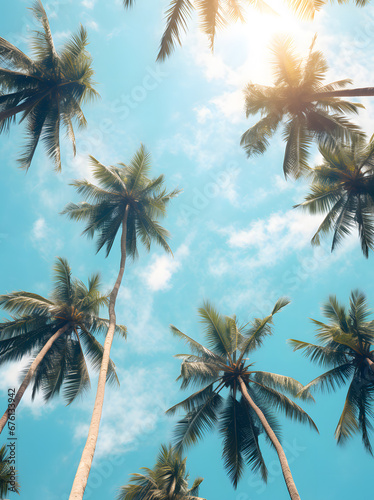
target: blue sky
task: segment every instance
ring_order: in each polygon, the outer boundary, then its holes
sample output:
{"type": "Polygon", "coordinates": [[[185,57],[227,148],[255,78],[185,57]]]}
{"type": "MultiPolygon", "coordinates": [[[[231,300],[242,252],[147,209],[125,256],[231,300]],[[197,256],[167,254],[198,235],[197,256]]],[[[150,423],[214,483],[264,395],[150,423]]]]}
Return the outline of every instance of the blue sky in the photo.
{"type": "MultiPolygon", "coordinates": [[[[119,262],[118,243],[106,260],[103,253],[96,255],[93,243],[79,236],[83,228],[58,215],[67,202],[78,199],[68,183],[75,178],[90,177],[87,155],[91,154],[104,164],[126,162],[143,142],[152,155],[154,175],[165,173],[168,188],[181,187],[184,192],[172,203],[164,223],[172,235],[173,260],[156,247],[128,266],[118,302],[118,321],[128,326],[128,341],[116,339],[111,352],[121,380],[121,389],[108,388],[97,451],[85,498],[92,500],[112,499],[131,473],[153,465],[159,445],[172,439],[173,420],[163,413],[183,396],[175,383],[180,363],[172,356],[185,348],[170,335],[169,323],[197,339],[201,339],[196,309],[208,298],[226,315],[236,314],[244,323],[255,316],[268,314],[278,297],[286,295],[293,301],[275,319],[275,333],[254,356],[258,368],[291,376],[306,384],[321,372],[286,344],[288,337],[311,341],[314,333],[310,318],[322,319],[319,306],[333,293],[345,304],[352,289],[361,288],[374,305],[372,258],[364,260],[355,234],[331,255],[327,238],[319,248],[309,246],[319,220],[291,208],[303,199],[307,187],[301,182],[285,182],[281,171],[283,144],[279,134],[263,157],[248,160],[239,145],[240,136],[253,122],[244,118],[242,90],[247,82],[271,83],[268,44],[279,28],[292,33],[301,52],[307,48],[315,32],[319,33],[317,44],[324,51],[330,66],[328,80],[352,78],[356,86],[372,86],[374,8],[326,7],[313,23],[303,23],[284,13],[280,19],[248,13],[248,22],[218,34],[214,55],[209,52],[207,40],[193,26],[183,44],[162,66],[155,63],[166,1],[139,0],[135,10],[124,12],[121,0],[52,0],[45,5],[57,47],[81,23],[87,27],[101,101],[85,106],[88,128],[77,133],[77,158],[73,158],[69,143],[63,144],[63,172],[57,176],[40,146],[27,176],[15,165],[25,131],[21,126],[0,137],[0,190],[1,291],[26,290],[48,295],[51,270],[56,255],[68,258],[74,274],[84,280],[94,271],[100,270],[106,290],[112,288],[119,262]]],[[[18,462],[23,499],[66,500],[85,440],[97,382],[93,376],[91,392],[68,407],[58,398],[46,406],[38,398],[32,404],[26,395],[17,412],[18,462]]],[[[361,480],[372,473],[373,459],[363,451],[359,437],[339,449],[332,436],[344,401],[344,390],[327,396],[317,395],[317,403],[306,407],[319,426],[320,436],[303,426],[283,420],[283,442],[302,500],[350,498],[372,494],[370,484],[361,480]]],[[[191,477],[202,476],[201,497],[218,500],[288,499],[275,454],[264,446],[270,473],[267,487],[248,470],[235,493],[223,469],[219,437],[213,434],[188,452],[191,477]]],[[[26,1],[16,0],[1,7],[0,35],[27,52],[27,38],[34,25],[26,1]]],[[[7,388],[16,386],[20,364],[1,368],[0,383],[4,411],[7,388]]],[[[365,99],[366,110],[357,119],[370,136],[373,131],[373,104],[365,99]]]]}

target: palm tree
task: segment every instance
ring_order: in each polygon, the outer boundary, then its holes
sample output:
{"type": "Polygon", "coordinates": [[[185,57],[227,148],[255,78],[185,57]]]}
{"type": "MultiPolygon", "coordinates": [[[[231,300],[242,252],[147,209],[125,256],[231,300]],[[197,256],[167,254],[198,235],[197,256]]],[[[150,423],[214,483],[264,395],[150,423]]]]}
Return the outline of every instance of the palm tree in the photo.
{"type": "Polygon", "coordinates": [[[332,251],[351,230],[355,225],[358,229],[362,251],[367,259],[370,249],[374,250],[374,138],[367,143],[364,138],[358,138],[349,146],[342,145],[332,148],[321,147],[320,151],[324,161],[321,165],[313,169],[312,174],[311,192],[305,198],[304,202],[296,206],[304,209],[313,214],[318,213],[327,214],[312,239],[313,244],[320,244],[320,235],[333,232],[332,251]]]}
{"type": "Polygon", "coordinates": [[[343,305],[339,304],[335,296],[330,296],[329,301],[324,304],[322,311],[329,323],[312,320],[316,326],[318,333],[316,337],[319,343],[317,345],[292,339],[290,341],[295,351],[302,350],[304,355],[319,365],[330,369],[306,385],[302,392],[317,389],[324,391],[336,390],[344,385],[349,384],[348,390],[343,409],[335,433],[338,444],[343,444],[353,435],[360,432],[364,446],[369,453],[373,454],[369,432],[373,428],[374,378],[374,321],[369,319],[371,312],[368,307],[366,296],[361,292],[356,290],[351,293],[348,312],[343,305]]]}
{"type": "Polygon", "coordinates": [[[13,464],[13,459],[10,459],[10,456],[7,452],[6,447],[4,444],[0,449],[0,498],[4,499],[10,491],[14,492],[19,493],[19,484],[17,480],[17,472],[13,464]]]}
{"type": "Polygon", "coordinates": [[[186,462],[187,458],[182,459],[180,455],[170,446],[162,445],[155,465],[153,469],[143,468],[144,473],[131,475],[130,484],[121,487],[116,500],[183,500],[187,499],[194,500],[205,500],[198,497],[199,486],[203,480],[202,478],[196,478],[191,488],[188,487],[189,474],[186,471],[186,462]]]}
{"type": "MultiPolygon", "coordinates": [[[[94,336],[105,332],[109,321],[99,317],[100,308],[108,304],[108,297],[100,293],[100,278],[98,274],[91,275],[87,288],[80,280],[72,278],[70,268],[66,259],[58,258],[54,267],[54,287],[49,300],[37,294],[21,291],[0,295],[0,306],[11,315],[12,319],[0,323],[0,364],[21,359],[31,355],[33,359],[15,396],[0,420],[0,431],[1,433],[10,416],[13,415],[27,388],[32,383],[32,395],[33,399],[38,390],[42,390],[45,401],[49,400],[63,389],[63,397],[69,404],[91,384],[85,359],[89,359],[95,369],[100,367],[104,349],[94,336]]],[[[118,381],[112,361],[108,373],[108,381],[118,381]]],[[[119,325],[116,332],[125,334],[125,327],[119,325]]]]}
{"type": "Polygon", "coordinates": [[[11,43],[0,37],[0,63],[5,64],[0,69],[0,132],[8,130],[12,122],[16,120],[17,114],[22,113],[21,121],[27,120],[27,142],[22,155],[19,159],[22,168],[29,169],[40,138],[44,143],[48,156],[53,159],[57,171],[61,170],[60,139],[60,124],[64,126],[73,145],[74,155],[76,151],[73,123],[74,119],[80,128],[86,126],[86,120],[80,106],[86,101],[95,97],[99,94],[94,90],[92,78],[94,73],[91,66],[93,60],[86,49],[88,39],[86,30],[81,26],[79,30],[65,45],[59,55],[55,48],[46,13],[40,0],[36,0],[32,9],[34,16],[42,26],[43,30],[34,32],[31,43],[34,59],[30,58],[11,43]]]}
{"type": "MultiPolygon", "coordinates": [[[[300,498],[293,480],[286,457],[278,438],[279,428],[275,414],[282,410],[288,417],[310,425],[317,429],[309,415],[284,394],[285,392],[295,396],[300,392],[303,386],[292,378],[267,372],[254,370],[252,360],[247,357],[252,351],[261,346],[265,338],[272,333],[273,316],[290,301],[284,298],[278,300],[271,314],[263,319],[256,319],[249,325],[239,326],[236,317],[222,316],[207,302],[199,310],[200,319],[205,328],[205,335],[208,347],[202,345],[172,326],[173,333],[188,344],[194,354],[177,355],[183,359],[181,369],[182,389],[194,385],[202,388],[167,411],[173,415],[179,407],[187,412],[186,416],[178,422],[175,433],[175,446],[178,451],[189,445],[196,443],[203,436],[204,432],[216,425],[223,439],[223,460],[229,476],[235,488],[243,472],[246,463],[266,481],[267,477],[267,470],[260,447],[259,434],[264,431],[269,441],[274,447],[278,455],[289,494],[292,500],[300,498]],[[226,401],[220,393],[227,388],[226,401]]],[[[303,399],[311,399],[306,390],[303,394],[303,399]]]]}
{"type": "Polygon", "coordinates": [[[75,221],[87,220],[84,234],[93,237],[97,234],[97,252],[105,245],[107,257],[110,252],[117,234],[121,229],[121,257],[119,274],[110,295],[109,308],[110,322],[104,345],[104,354],[99,377],[97,393],[88,436],[70,495],[70,500],[82,499],[87,482],[97,441],[105,391],[106,374],[116,321],[115,304],[124,273],[127,254],[134,258],[137,256],[138,238],[148,251],[153,240],[167,252],[171,252],[167,240],[169,233],[159,224],[158,219],[166,215],[166,204],[179,193],[177,189],[168,193],[164,187],[164,175],[152,179],[148,177],[150,170],[150,156],[142,145],[128,165],[121,163],[117,166],[104,166],[91,156],[93,175],[99,186],[93,184],[86,180],[76,180],[72,185],[89,201],[78,204],[70,203],[63,212],[75,221]]]}
{"type": "MultiPolygon", "coordinates": [[[[200,22],[200,29],[208,36],[211,50],[213,50],[215,37],[218,30],[224,28],[227,24],[239,21],[245,22],[244,5],[250,5],[264,12],[274,13],[273,9],[263,0],[171,0],[165,14],[166,25],[161,40],[158,54],[157,61],[163,61],[173,52],[177,44],[181,45],[181,34],[187,31],[188,27],[188,23],[194,11],[197,11],[200,22]]],[[[130,8],[134,6],[136,0],[124,0],[124,4],[125,8],[130,8]]]]}
{"type": "MultiPolygon", "coordinates": [[[[328,2],[328,0],[287,0],[287,4],[292,8],[292,10],[298,14],[300,18],[307,19],[313,19],[315,14],[321,10],[328,2]]],[[[353,0],[356,6],[362,7],[369,4],[370,0],[353,0]]],[[[337,0],[337,4],[345,4],[348,2],[345,0],[337,0]]]]}
{"type": "Polygon", "coordinates": [[[241,144],[249,156],[264,153],[269,145],[269,140],[281,125],[284,124],[283,135],[286,145],[283,167],[284,175],[296,178],[308,171],[309,148],[315,139],[318,144],[328,146],[335,145],[337,141],[348,142],[359,133],[359,129],[342,115],[341,112],[356,113],[361,105],[340,99],[343,96],[364,95],[364,90],[370,90],[374,96],[374,89],[358,89],[348,90],[344,88],[352,81],[343,80],[327,84],[323,83],[328,66],[322,52],[314,50],[315,38],[312,43],[307,58],[304,60],[295,54],[291,39],[278,39],[273,43],[275,83],[273,87],[251,84],[245,88],[246,116],[261,113],[262,118],[242,135],[241,144]]]}

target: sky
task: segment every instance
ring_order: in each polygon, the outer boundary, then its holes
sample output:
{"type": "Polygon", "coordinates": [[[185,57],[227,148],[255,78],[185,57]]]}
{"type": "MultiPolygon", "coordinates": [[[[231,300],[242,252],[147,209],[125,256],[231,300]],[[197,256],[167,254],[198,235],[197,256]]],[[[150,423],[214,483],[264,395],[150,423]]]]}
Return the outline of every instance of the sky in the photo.
{"type": "MultiPolygon", "coordinates": [[[[50,0],[45,6],[57,48],[82,23],[88,30],[96,82],[102,100],[84,106],[88,129],[77,131],[77,155],[74,159],[69,142],[62,141],[63,172],[57,175],[40,145],[28,174],[16,167],[25,131],[22,125],[12,127],[10,134],[0,136],[0,200],[1,293],[22,290],[49,295],[52,267],[57,255],[68,259],[74,275],[85,281],[92,272],[101,271],[104,290],[112,289],[119,265],[119,240],[107,259],[102,251],[96,255],[94,243],[81,236],[82,226],[59,215],[68,202],[79,200],[70,183],[73,179],[90,178],[88,154],[109,165],[128,161],[142,142],[151,154],[153,176],[164,172],[168,188],[178,187],[184,191],[171,203],[163,224],[170,232],[174,259],[154,246],[149,254],[142,250],[137,261],[128,263],[117,304],[117,319],[128,327],[128,340],[115,339],[111,352],[121,383],[120,389],[108,387],[95,459],[84,498],[88,500],[110,500],[140,467],[153,467],[160,444],[171,442],[175,419],[166,416],[164,411],[184,397],[178,386],[179,362],[173,356],[186,348],[170,334],[170,323],[197,340],[203,340],[196,310],[208,298],[222,314],[235,315],[243,322],[269,314],[278,297],[287,296],[292,301],[275,319],[274,333],[253,356],[256,368],[291,376],[306,384],[322,371],[291,349],[286,340],[292,338],[313,342],[315,332],[310,318],[322,320],[321,305],[332,294],[346,304],[351,290],[360,288],[374,305],[373,256],[365,260],[354,233],[334,252],[330,252],[331,239],[326,238],[318,248],[309,243],[321,219],[291,208],[302,201],[308,186],[302,181],[285,181],[282,171],[283,144],[281,134],[276,135],[268,151],[261,157],[248,159],[239,144],[242,133],[256,122],[245,117],[242,89],[250,82],[272,85],[270,42],[277,33],[293,35],[297,49],[303,54],[317,32],[317,44],[329,62],[328,82],[350,77],[356,86],[372,86],[374,7],[328,6],[311,22],[300,22],[277,0],[273,5],[281,13],[278,18],[248,10],[246,24],[237,24],[218,33],[213,55],[194,21],[180,48],[163,64],[155,63],[167,1],[138,0],[135,9],[125,12],[121,0],[50,0]]],[[[22,499],[67,500],[86,437],[95,394],[96,377],[93,373],[91,391],[67,408],[60,397],[45,405],[39,396],[32,402],[26,394],[16,413],[17,465],[20,477],[22,499]]],[[[302,500],[341,499],[372,495],[371,481],[361,480],[372,475],[373,459],[364,450],[358,435],[343,447],[337,447],[333,434],[344,403],[344,388],[331,395],[316,394],[316,404],[303,405],[317,423],[320,434],[282,417],[283,443],[302,500]]],[[[288,496],[275,453],[262,443],[270,475],[266,486],[248,469],[235,492],[221,463],[221,441],[214,432],[188,451],[188,468],[192,478],[204,476],[199,496],[214,500],[286,500],[288,496]]],[[[29,0],[16,0],[2,4],[0,35],[27,52],[27,38],[34,27],[29,0]]],[[[1,400],[5,411],[8,388],[17,387],[24,362],[2,366],[0,374],[1,400]]],[[[362,99],[366,107],[357,120],[370,137],[373,130],[373,101],[362,99]]]]}

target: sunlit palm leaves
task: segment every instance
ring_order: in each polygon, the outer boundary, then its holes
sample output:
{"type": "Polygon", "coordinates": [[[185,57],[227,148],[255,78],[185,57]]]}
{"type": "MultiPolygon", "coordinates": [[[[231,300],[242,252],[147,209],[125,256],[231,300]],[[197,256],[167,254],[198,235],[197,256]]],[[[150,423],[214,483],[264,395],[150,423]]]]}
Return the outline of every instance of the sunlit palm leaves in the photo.
{"type": "Polygon", "coordinates": [[[202,478],[197,478],[190,489],[188,483],[189,475],[186,469],[186,458],[182,460],[181,456],[172,448],[163,445],[158,455],[156,463],[153,469],[143,468],[143,473],[131,474],[130,484],[121,487],[116,500],[182,500],[186,499],[195,500],[202,500],[197,496],[199,491],[199,486],[203,480],[202,478]]]}
{"type": "Polygon", "coordinates": [[[311,191],[306,197],[304,202],[297,206],[303,208],[313,214],[318,213],[327,214],[312,240],[312,244],[319,244],[321,235],[333,232],[332,250],[356,227],[358,231],[364,256],[368,257],[369,249],[374,249],[374,139],[367,142],[362,138],[353,142],[351,146],[338,146],[334,148],[319,148],[323,158],[323,164],[314,169],[311,184],[311,191]]]}
{"type": "MultiPolygon", "coordinates": [[[[0,364],[28,357],[34,358],[54,333],[67,324],[68,328],[63,335],[56,340],[36,369],[32,383],[32,398],[40,389],[46,401],[61,391],[65,400],[70,403],[91,385],[86,360],[96,370],[100,368],[103,348],[95,337],[106,332],[109,321],[98,316],[100,309],[108,303],[107,296],[100,293],[100,280],[97,273],[90,278],[87,287],[78,279],[72,278],[70,267],[65,259],[58,258],[54,268],[54,287],[49,300],[39,295],[26,292],[14,292],[0,296],[0,306],[11,315],[11,319],[0,322],[0,364]]],[[[118,381],[112,361],[108,371],[108,381],[118,381]]],[[[125,327],[117,326],[118,333],[125,334],[125,327]]]]}
{"type": "Polygon", "coordinates": [[[275,83],[273,87],[253,84],[246,85],[245,96],[247,117],[261,113],[262,118],[242,135],[241,144],[249,156],[263,154],[269,146],[269,141],[276,131],[283,125],[283,138],[286,143],[286,147],[283,165],[284,175],[296,178],[309,170],[309,150],[313,141],[326,146],[335,145],[337,141],[349,142],[358,132],[358,128],[344,117],[341,113],[357,113],[359,104],[349,102],[333,96],[324,96],[322,93],[344,88],[349,84],[350,80],[342,80],[327,85],[323,83],[328,66],[322,53],[314,49],[314,41],[305,60],[295,54],[291,39],[278,39],[273,43],[275,83]]]}
{"type": "MultiPolygon", "coordinates": [[[[321,8],[328,4],[328,0],[287,0],[288,5],[303,19],[313,19],[314,15],[321,10],[321,8]]],[[[361,7],[366,5],[370,3],[370,0],[354,0],[355,5],[361,7]]],[[[349,3],[349,0],[337,0],[337,4],[345,4],[349,3]]],[[[330,3],[333,3],[332,0],[330,3]]]]}
{"type": "MultiPolygon", "coordinates": [[[[179,409],[185,410],[186,416],[176,424],[175,445],[178,450],[195,443],[208,431],[217,426],[223,440],[223,459],[230,478],[236,488],[246,464],[254,471],[258,471],[266,482],[267,470],[260,447],[259,437],[263,430],[261,422],[253,409],[241,395],[238,379],[242,378],[252,399],[262,411],[275,433],[279,436],[279,428],[276,416],[280,411],[290,418],[315,426],[310,416],[283,393],[296,396],[304,386],[292,378],[271,373],[254,370],[252,361],[246,357],[263,344],[263,340],[272,333],[273,316],[289,302],[285,299],[280,299],[269,316],[254,321],[244,326],[240,326],[235,317],[222,316],[211,304],[206,303],[199,310],[200,319],[204,327],[204,333],[207,343],[207,348],[195,341],[172,326],[173,333],[188,344],[193,354],[177,355],[183,359],[181,373],[182,389],[193,385],[197,390],[191,396],[169,409],[168,413],[173,414],[179,409]]],[[[303,392],[306,400],[310,397],[307,392],[303,392]]]]}
{"type": "Polygon", "coordinates": [[[348,390],[342,413],[335,432],[335,436],[339,444],[343,444],[349,438],[356,433],[360,433],[366,450],[373,454],[372,446],[370,440],[370,432],[373,428],[374,418],[374,321],[370,319],[371,312],[368,307],[365,295],[358,291],[352,291],[350,298],[349,310],[339,304],[335,296],[330,296],[329,301],[325,303],[322,312],[329,322],[325,323],[313,320],[319,333],[315,336],[319,343],[315,345],[310,343],[294,340],[289,340],[295,351],[302,350],[306,356],[316,363],[330,369],[305,386],[301,393],[314,389],[325,391],[335,390],[348,384],[348,390]]]}
{"type": "Polygon", "coordinates": [[[17,480],[18,473],[14,470],[14,459],[10,461],[9,453],[7,452],[6,445],[3,445],[0,449],[0,498],[3,499],[8,495],[10,491],[19,493],[19,484],[17,480]]]}
{"type": "MultiPolygon", "coordinates": [[[[215,38],[217,31],[223,28],[228,24],[239,21],[244,21],[244,7],[250,5],[262,11],[273,12],[264,0],[171,0],[165,14],[165,29],[161,39],[159,51],[157,58],[158,61],[163,61],[173,52],[176,46],[182,44],[181,35],[188,31],[188,24],[195,10],[199,19],[199,25],[202,32],[206,34],[209,39],[210,47],[213,51],[215,38]]],[[[135,0],[124,0],[124,8],[131,7],[135,4],[135,0]]]]}
{"type": "Polygon", "coordinates": [[[30,46],[35,59],[31,59],[5,39],[0,38],[0,71],[0,132],[8,129],[19,113],[23,116],[20,121],[27,120],[27,141],[22,155],[19,160],[22,168],[29,169],[37,146],[40,140],[44,143],[48,156],[53,159],[56,171],[61,169],[60,138],[60,127],[64,126],[73,146],[74,154],[76,149],[73,127],[73,120],[81,127],[87,124],[80,106],[86,101],[99,95],[93,88],[93,80],[92,59],[86,49],[88,42],[86,30],[81,26],[78,32],[70,38],[59,53],[55,49],[46,13],[40,1],[36,0],[32,9],[34,16],[41,25],[43,30],[33,32],[30,46]]]}
{"type": "Polygon", "coordinates": [[[150,170],[150,156],[142,145],[128,165],[120,163],[118,167],[112,166],[107,167],[98,162],[95,158],[91,157],[91,162],[93,169],[93,176],[99,185],[97,186],[86,180],[77,180],[72,184],[87,201],[79,204],[69,203],[63,213],[67,214],[70,219],[87,221],[84,233],[91,237],[97,234],[97,248],[98,252],[104,245],[108,255],[124,219],[127,206],[128,208],[126,243],[127,253],[133,257],[137,256],[138,239],[149,251],[152,240],[161,245],[167,252],[171,252],[167,240],[169,233],[157,221],[166,214],[166,206],[170,200],[178,194],[178,190],[167,192],[163,186],[164,182],[164,175],[152,179],[148,177],[150,170]]]}

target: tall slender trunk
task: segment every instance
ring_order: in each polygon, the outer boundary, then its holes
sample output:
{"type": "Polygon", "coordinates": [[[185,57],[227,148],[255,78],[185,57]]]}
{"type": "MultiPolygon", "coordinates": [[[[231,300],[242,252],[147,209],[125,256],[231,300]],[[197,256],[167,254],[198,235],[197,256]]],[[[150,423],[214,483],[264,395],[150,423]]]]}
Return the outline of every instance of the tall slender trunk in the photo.
{"type": "Polygon", "coordinates": [[[240,389],[244,397],[248,403],[255,412],[256,413],[268,436],[272,442],[277,452],[285,481],[291,500],[301,500],[299,495],[290,470],[286,456],[282,447],[279,441],[260,408],[256,405],[248,393],[247,389],[241,377],[239,377],[238,380],[240,384],[240,389]]]}
{"type": "Polygon", "coordinates": [[[13,403],[9,404],[7,409],[4,414],[0,420],[0,434],[5,426],[8,420],[10,415],[14,413],[24,394],[36,370],[40,363],[43,359],[46,354],[50,349],[55,341],[69,328],[69,323],[67,323],[54,334],[47,342],[43,347],[34,360],[29,369],[25,377],[14,398],[13,403]]]}
{"type": "Polygon", "coordinates": [[[363,88],[347,89],[337,90],[325,92],[321,92],[316,94],[316,97],[324,98],[325,97],[357,97],[374,96],[374,88],[369,87],[367,88],[363,88]]]}
{"type": "Polygon", "coordinates": [[[121,247],[121,260],[119,273],[113,289],[110,294],[109,309],[109,325],[105,340],[102,361],[99,376],[97,391],[90,425],[87,439],[74,480],[69,498],[69,500],[82,500],[87,483],[97,442],[101,417],[104,399],[106,380],[110,356],[110,351],[113,339],[116,323],[115,306],[116,300],[122,280],[125,268],[126,258],[126,246],[127,222],[129,207],[127,204],[124,218],[122,224],[121,247]]]}

